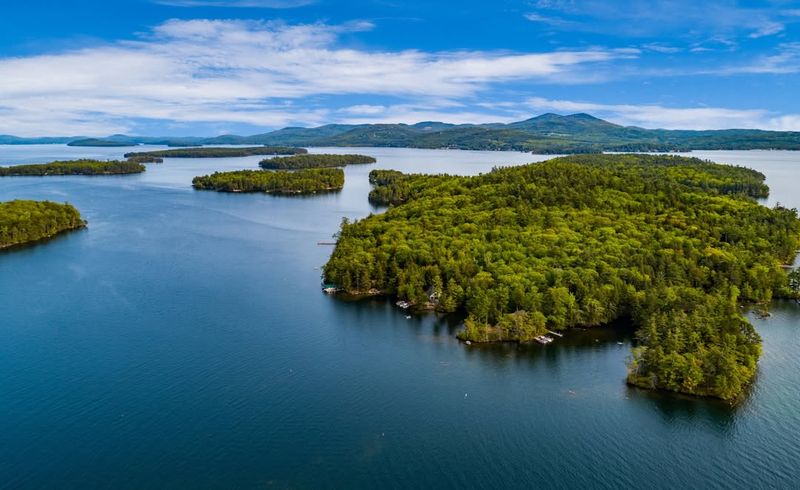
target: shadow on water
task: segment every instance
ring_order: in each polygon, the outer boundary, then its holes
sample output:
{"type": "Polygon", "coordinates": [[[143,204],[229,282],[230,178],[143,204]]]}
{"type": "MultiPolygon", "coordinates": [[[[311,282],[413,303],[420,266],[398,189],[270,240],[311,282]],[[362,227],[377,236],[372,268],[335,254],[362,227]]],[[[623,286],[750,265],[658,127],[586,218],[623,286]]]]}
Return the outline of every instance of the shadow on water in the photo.
{"type": "Polygon", "coordinates": [[[237,191],[220,191],[212,189],[200,189],[192,187],[193,190],[198,193],[207,193],[216,192],[223,195],[230,195],[239,198],[242,196],[248,196],[259,197],[268,196],[276,198],[290,198],[294,200],[309,200],[319,197],[336,195],[342,193],[342,189],[333,189],[323,190],[305,193],[266,192],[256,191],[251,192],[237,191]]]}
{"type": "Polygon", "coordinates": [[[735,404],[730,403],[719,399],[707,397],[699,397],[664,391],[650,390],[627,385],[627,397],[631,403],[650,408],[661,416],[662,421],[668,424],[683,423],[694,423],[698,421],[705,421],[711,427],[722,433],[726,433],[732,430],[736,422],[737,415],[744,412],[752,390],[752,385],[735,404]]]}
{"type": "Polygon", "coordinates": [[[10,255],[25,252],[31,252],[42,247],[51,245],[55,242],[65,240],[80,233],[84,233],[88,231],[88,226],[81,226],[83,227],[63,231],[53,236],[44,238],[37,240],[14,245],[4,248],[0,248],[0,258],[5,255],[10,255]]]}
{"type": "MultiPolygon", "coordinates": [[[[578,328],[567,331],[552,344],[543,346],[537,343],[519,343],[511,342],[467,345],[458,341],[468,357],[496,366],[511,365],[526,365],[536,369],[558,370],[562,363],[567,362],[576,355],[592,350],[603,352],[618,346],[625,349],[626,361],[631,346],[635,343],[636,328],[630,319],[620,319],[606,326],[590,328],[578,328]]],[[[734,427],[737,415],[745,410],[752,391],[752,387],[734,404],[713,398],[699,397],[670,392],[649,390],[626,385],[623,390],[627,399],[647,410],[658,414],[663,422],[669,425],[702,421],[717,432],[727,433],[734,427]]],[[[463,326],[463,315],[427,313],[411,315],[395,307],[392,301],[385,297],[355,298],[337,298],[336,302],[358,315],[370,311],[380,311],[386,315],[389,323],[392,317],[412,316],[411,321],[401,325],[418,336],[438,342],[447,341],[457,342],[455,336],[463,326]]]]}

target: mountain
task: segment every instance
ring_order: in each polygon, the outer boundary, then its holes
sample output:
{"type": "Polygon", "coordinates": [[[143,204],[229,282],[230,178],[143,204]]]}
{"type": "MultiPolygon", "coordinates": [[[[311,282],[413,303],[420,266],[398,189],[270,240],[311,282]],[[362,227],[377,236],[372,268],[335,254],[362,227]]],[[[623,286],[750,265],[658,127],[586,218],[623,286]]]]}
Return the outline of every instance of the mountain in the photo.
{"type": "Polygon", "coordinates": [[[8,135],[0,135],[0,145],[19,145],[42,144],[65,144],[78,139],[84,138],[79,136],[67,137],[19,137],[8,135]]]}
{"type": "MultiPolygon", "coordinates": [[[[648,129],[614,124],[585,113],[562,115],[548,113],[518,122],[485,124],[454,124],[432,121],[426,121],[414,124],[330,124],[313,128],[289,127],[267,133],[249,136],[223,135],[211,138],[193,137],[150,137],[115,135],[95,141],[105,146],[122,143],[179,146],[218,145],[257,145],[314,147],[331,146],[360,146],[467,149],[472,150],[514,150],[545,154],[564,153],[582,153],[608,151],[670,151],[771,149],[800,150],[800,132],[783,132],[745,129],[713,130],[708,131],[648,129]]],[[[0,136],[0,144],[67,143],[86,138],[16,138],[12,136],[0,136]]],[[[91,140],[74,143],[81,145],[91,144],[91,140]]]]}

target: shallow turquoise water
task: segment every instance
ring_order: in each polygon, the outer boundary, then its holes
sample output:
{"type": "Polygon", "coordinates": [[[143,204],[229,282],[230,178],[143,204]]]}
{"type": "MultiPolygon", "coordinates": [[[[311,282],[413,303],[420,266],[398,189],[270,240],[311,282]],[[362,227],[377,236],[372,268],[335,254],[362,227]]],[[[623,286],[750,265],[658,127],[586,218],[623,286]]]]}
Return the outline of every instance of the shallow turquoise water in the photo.
{"type": "MultiPolygon", "coordinates": [[[[44,244],[0,254],[0,486],[37,488],[150,487],[229,488],[418,488],[505,487],[528,488],[792,488],[800,485],[800,307],[792,303],[778,303],[770,320],[754,320],[765,342],[758,379],[746,400],[738,406],[629,389],[623,382],[631,334],[624,329],[577,332],[549,346],[465,346],[454,340],[455,322],[432,315],[409,319],[386,301],[341,302],[319,292],[319,269],[332,249],[315,244],[331,237],[342,217],[358,218],[375,211],[367,202],[367,173],[373,168],[470,174],[537,159],[525,154],[394,149],[360,149],[378,158],[377,166],[348,166],[346,188],[340,193],[300,198],[194,192],[191,177],[216,170],[253,167],[259,159],[169,160],[137,176],[99,177],[11,178],[0,180],[0,200],[19,198],[66,200],[80,207],[90,227],[44,244]]],[[[799,207],[800,154],[788,152],[704,152],[699,156],[753,167],[766,173],[774,193],[769,201],[799,207]]],[[[0,147],[1,161],[19,163],[81,156],[116,157],[128,149],[93,149],[56,146],[0,147]]]]}

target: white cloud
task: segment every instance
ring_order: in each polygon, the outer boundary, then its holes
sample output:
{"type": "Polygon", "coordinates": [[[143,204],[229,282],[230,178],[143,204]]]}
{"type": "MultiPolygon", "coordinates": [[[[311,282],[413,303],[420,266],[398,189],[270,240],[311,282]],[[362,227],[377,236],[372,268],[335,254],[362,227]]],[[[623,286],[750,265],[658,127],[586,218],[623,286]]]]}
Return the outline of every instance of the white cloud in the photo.
{"type": "Polygon", "coordinates": [[[230,7],[283,9],[300,7],[316,3],[316,0],[153,0],[153,3],[170,6],[187,7],[230,7]]]}
{"type": "Polygon", "coordinates": [[[692,129],[701,130],[708,129],[753,128],[787,131],[800,131],[800,115],[789,115],[779,116],[764,110],[744,110],[712,107],[672,108],[654,104],[635,105],[629,104],[604,104],[563,100],[555,100],[535,97],[527,99],[527,105],[535,111],[588,112],[618,124],[650,128],[673,129],[692,129]]]}
{"type": "Polygon", "coordinates": [[[369,94],[420,99],[432,98],[447,99],[471,96],[498,83],[516,80],[552,81],[557,79],[580,80],[592,65],[635,56],[635,52],[594,49],[543,53],[368,51],[337,47],[340,33],[373,29],[369,22],[355,22],[342,25],[287,25],[282,23],[227,20],[173,20],[162,24],[142,39],[57,54],[0,59],[0,133],[33,134],[108,134],[95,120],[121,131],[135,118],[164,119],[180,122],[238,122],[266,126],[321,123],[324,110],[299,110],[285,101],[323,95],[369,94]]]}
{"type": "Polygon", "coordinates": [[[533,12],[524,14],[524,17],[528,20],[533,22],[545,24],[556,27],[562,27],[577,26],[577,23],[556,17],[546,16],[533,12]]]}
{"type": "Polygon", "coordinates": [[[369,115],[382,114],[387,110],[386,106],[378,105],[355,105],[342,109],[342,111],[350,114],[359,115],[369,115]]]}
{"type": "Polygon", "coordinates": [[[530,115],[520,112],[498,116],[495,112],[486,113],[467,110],[444,110],[440,105],[427,105],[397,104],[389,106],[352,106],[339,110],[344,114],[336,118],[341,122],[351,124],[386,123],[401,123],[412,124],[424,121],[435,121],[455,124],[476,123],[474,124],[517,121],[530,115]],[[365,111],[366,107],[370,108],[365,111]]]}
{"type": "Polygon", "coordinates": [[[780,44],[776,53],[771,55],[760,57],[746,64],[723,67],[718,69],[710,70],[709,73],[726,75],[731,74],[745,73],[764,74],[781,74],[796,73],[800,72],[800,42],[780,44]]]}
{"type": "Polygon", "coordinates": [[[675,47],[662,44],[658,43],[650,43],[642,46],[643,49],[660,53],[667,54],[673,54],[682,51],[682,49],[675,47]]]}
{"type": "Polygon", "coordinates": [[[798,21],[798,9],[783,10],[768,6],[758,7],[742,7],[729,0],[630,0],[622,5],[604,0],[540,0],[532,3],[536,11],[524,15],[531,21],[548,24],[553,28],[560,28],[590,32],[602,32],[620,36],[651,37],[673,32],[677,38],[708,38],[722,35],[735,38],[743,37],[756,38],[775,35],[785,32],[787,24],[798,21]]]}

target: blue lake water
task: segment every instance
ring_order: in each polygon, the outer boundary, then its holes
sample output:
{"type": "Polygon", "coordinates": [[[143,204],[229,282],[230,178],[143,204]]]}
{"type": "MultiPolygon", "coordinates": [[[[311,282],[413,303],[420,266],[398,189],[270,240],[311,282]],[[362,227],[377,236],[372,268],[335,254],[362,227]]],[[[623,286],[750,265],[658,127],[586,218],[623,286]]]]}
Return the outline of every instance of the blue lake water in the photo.
{"type": "MultiPolygon", "coordinates": [[[[744,402],[734,408],[719,402],[652,393],[626,387],[624,380],[631,333],[622,328],[575,332],[549,346],[464,346],[453,337],[458,325],[446,318],[429,315],[408,319],[387,301],[344,302],[320,293],[320,270],[332,248],[316,244],[331,237],[343,217],[359,218],[376,211],[367,201],[369,170],[389,167],[410,172],[478,174],[494,167],[544,159],[520,153],[338,148],[314,152],[362,152],[379,158],[376,165],[347,167],[343,192],[303,198],[197,192],[190,187],[192,177],[215,171],[255,167],[260,157],[225,159],[169,159],[138,176],[9,178],[0,180],[0,199],[48,199],[77,205],[90,227],[39,245],[0,253],[0,487],[19,488],[706,488],[800,488],[800,305],[778,302],[769,320],[753,320],[765,342],[758,378],[744,402]]],[[[800,152],[699,152],[695,155],[764,171],[773,192],[768,202],[800,207],[800,152]]],[[[43,162],[58,158],[115,158],[131,149],[34,146],[0,146],[0,162],[9,163],[43,162]]]]}

